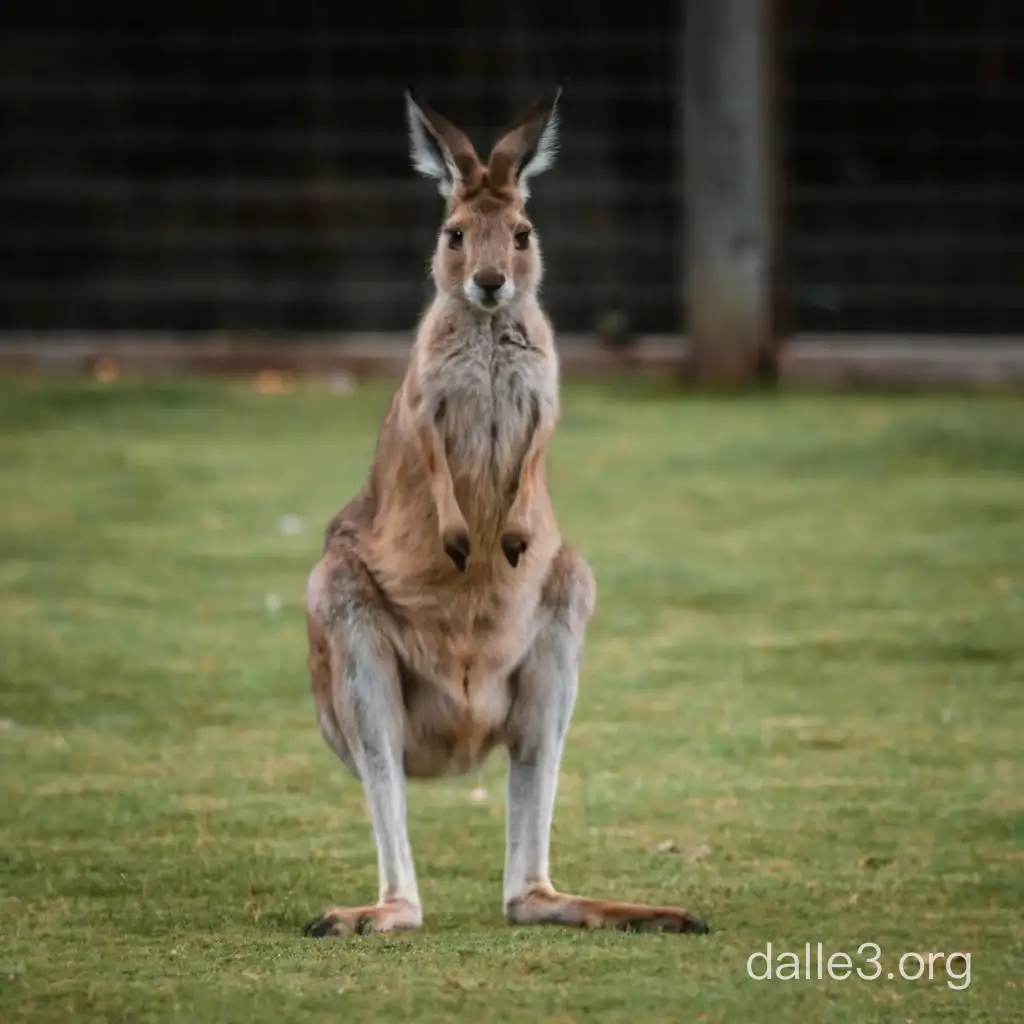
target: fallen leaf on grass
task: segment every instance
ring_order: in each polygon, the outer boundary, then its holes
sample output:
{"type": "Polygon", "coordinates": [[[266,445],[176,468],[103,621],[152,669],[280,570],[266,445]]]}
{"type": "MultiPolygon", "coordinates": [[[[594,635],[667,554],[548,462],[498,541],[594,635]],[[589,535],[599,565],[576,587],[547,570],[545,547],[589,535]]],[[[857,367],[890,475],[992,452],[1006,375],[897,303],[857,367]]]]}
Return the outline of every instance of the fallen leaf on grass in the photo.
{"type": "Polygon", "coordinates": [[[112,382],[118,380],[121,375],[120,364],[114,359],[110,357],[100,357],[93,366],[93,375],[96,380],[103,382],[112,382]]]}
{"type": "Polygon", "coordinates": [[[261,394],[284,394],[290,392],[293,387],[293,382],[290,376],[277,371],[265,370],[257,374],[254,383],[254,389],[261,394]]]}

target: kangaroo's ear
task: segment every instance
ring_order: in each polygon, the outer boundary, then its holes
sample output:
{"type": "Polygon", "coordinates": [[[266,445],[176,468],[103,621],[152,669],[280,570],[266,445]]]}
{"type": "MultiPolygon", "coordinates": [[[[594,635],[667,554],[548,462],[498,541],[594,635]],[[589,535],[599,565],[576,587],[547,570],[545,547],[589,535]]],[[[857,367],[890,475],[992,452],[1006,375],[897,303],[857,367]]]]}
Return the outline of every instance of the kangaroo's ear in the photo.
{"type": "Polygon", "coordinates": [[[474,148],[466,135],[449,121],[417,100],[410,88],[405,93],[411,157],[414,168],[423,175],[437,180],[440,193],[446,198],[450,198],[456,186],[474,173],[479,166],[479,160],[474,148]]]}
{"type": "Polygon", "coordinates": [[[489,159],[491,179],[509,184],[517,184],[522,198],[527,199],[530,193],[529,179],[552,167],[557,153],[559,102],[563,89],[561,84],[528,108],[506,131],[494,146],[489,159]]]}

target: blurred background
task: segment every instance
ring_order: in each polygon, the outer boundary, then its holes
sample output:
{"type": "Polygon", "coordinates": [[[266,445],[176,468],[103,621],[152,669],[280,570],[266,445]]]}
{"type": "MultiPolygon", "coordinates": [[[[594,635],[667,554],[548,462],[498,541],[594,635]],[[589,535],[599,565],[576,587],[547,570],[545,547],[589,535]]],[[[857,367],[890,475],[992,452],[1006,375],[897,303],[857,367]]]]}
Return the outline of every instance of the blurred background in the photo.
{"type": "Polygon", "coordinates": [[[718,203],[747,204],[767,282],[751,311],[770,335],[859,340],[883,332],[908,343],[945,337],[961,348],[1024,334],[1024,6],[1015,0],[722,0],[650,0],[646,3],[523,0],[499,9],[475,3],[376,2],[224,4],[37,3],[7,0],[0,18],[0,331],[39,343],[50,332],[159,332],[198,342],[211,332],[272,335],[281,346],[298,336],[408,335],[427,293],[424,266],[440,216],[440,200],[408,167],[402,92],[407,82],[469,131],[481,149],[534,92],[567,77],[561,161],[531,200],[548,258],[547,306],[562,335],[593,344],[616,334],[680,337],[691,320],[692,219],[714,175],[728,184],[718,203]],[[708,76],[719,85],[695,139],[686,133],[687,103],[708,104],[708,76]],[[703,157],[714,165],[695,177],[689,163],[703,157]]]}

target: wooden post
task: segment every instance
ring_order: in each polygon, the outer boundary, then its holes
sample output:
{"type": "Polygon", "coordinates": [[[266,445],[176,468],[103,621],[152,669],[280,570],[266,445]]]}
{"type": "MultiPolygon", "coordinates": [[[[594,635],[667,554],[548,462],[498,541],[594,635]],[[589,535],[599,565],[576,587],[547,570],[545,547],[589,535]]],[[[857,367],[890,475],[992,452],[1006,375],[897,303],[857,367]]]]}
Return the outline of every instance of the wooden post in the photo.
{"type": "Polygon", "coordinates": [[[683,92],[687,329],[692,346],[695,379],[708,385],[733,386],[773,377],[779,318],[778,146],[776,104],[775,0],[684,0],[683,92]]]}

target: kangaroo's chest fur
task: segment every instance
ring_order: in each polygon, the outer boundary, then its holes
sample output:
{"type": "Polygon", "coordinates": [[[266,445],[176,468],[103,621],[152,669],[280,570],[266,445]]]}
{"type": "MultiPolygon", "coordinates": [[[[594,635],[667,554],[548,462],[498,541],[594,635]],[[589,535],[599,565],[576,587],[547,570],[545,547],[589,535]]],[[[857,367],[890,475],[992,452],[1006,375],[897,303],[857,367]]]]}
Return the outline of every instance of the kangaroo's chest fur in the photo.
{"type": "Polygon", "coordinates": [[[497,317],[453,334],[424,378],[424,391],[444,442],[457,499],[471,529],[481,540],[491,541],[514,488],[523,458],[539,420],[541,404],[555,401],[557,384],[549,355],[531,343],[524,326],[513,318],[497,317]]]}

